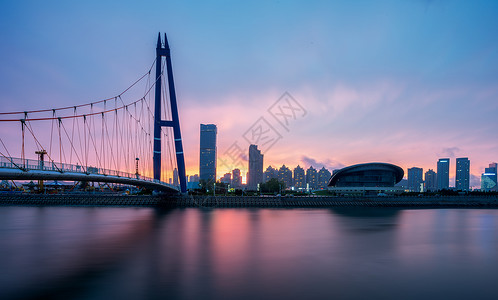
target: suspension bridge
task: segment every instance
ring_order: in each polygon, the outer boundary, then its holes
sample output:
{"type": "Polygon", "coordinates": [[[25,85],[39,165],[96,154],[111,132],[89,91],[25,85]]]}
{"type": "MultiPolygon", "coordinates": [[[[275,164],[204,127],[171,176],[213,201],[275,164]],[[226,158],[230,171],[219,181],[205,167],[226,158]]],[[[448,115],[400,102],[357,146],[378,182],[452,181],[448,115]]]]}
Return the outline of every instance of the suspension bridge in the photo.
{"type": "Polygon", "coordinates": [[[95,182],[112,187],[108,184],[127,184],[163,192],[186,193],[185,164],[171,60],[171,53],[166,34],[163,40],[159,33],[156,50],[156,58],[147,71],[134,82],[117,95],[83,104],[53,108],[8,112],[0,112],[0,180],[10,180],[15,184],[14,180],[54,180],[84,182],[95,182]],[[166,182],[166,178],[178,178],[172,182],[166,182]]]}

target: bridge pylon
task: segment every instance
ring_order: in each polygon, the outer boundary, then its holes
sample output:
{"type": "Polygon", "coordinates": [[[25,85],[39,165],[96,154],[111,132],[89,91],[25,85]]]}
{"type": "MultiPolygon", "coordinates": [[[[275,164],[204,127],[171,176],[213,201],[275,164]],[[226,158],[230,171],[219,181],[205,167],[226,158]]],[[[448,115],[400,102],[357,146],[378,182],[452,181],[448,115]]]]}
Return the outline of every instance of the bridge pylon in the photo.
{"type": "Polygon", "coordinates": [[[159,32],[157,43],[156,54],[155,96],[154,129],[153,158],[153,171],[154,179],[161,180],[161,127],[172,127],[173,131],[177,165],[181,192],[185,194],[187,190],[185,164],[179,119],[172,69],[170,50],[166,34],[164,34],[164,45],[161,40],[161,35],[159,32]],[[166,63],[169,97],[171,113],[171,120],[161,120],[161,94],[162,58],[165,57],[166,63]]]}

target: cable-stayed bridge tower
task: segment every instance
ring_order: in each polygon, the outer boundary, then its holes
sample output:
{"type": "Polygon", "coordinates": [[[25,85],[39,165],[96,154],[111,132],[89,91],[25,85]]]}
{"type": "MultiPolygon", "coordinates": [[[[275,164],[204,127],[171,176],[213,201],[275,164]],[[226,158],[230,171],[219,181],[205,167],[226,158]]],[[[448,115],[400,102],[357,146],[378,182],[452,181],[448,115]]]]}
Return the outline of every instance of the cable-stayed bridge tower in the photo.
{"type": "Polygon", "coordinates": [[[185,164],[179,119],[173,75],[172,70],[171,53],[166,34],[164,34],[164,44],[161,40],[161,35],[159,32],[158,37],[156,51],[155,101],[154,124],[153,172],[154,179],[161,180],[161,127],[172,127],[173,131],[177,165],[181,192],[185,193],[187,189],[186,182],[186,177],[185,164]],[[161,115],[161,94],[162,88],[161,83],[163,74],[161,70],[163,58],[164,56],[166,63],[167,78],[169,95],[169,99],[171,111],[171,120],[162,120],[161,115]]]}

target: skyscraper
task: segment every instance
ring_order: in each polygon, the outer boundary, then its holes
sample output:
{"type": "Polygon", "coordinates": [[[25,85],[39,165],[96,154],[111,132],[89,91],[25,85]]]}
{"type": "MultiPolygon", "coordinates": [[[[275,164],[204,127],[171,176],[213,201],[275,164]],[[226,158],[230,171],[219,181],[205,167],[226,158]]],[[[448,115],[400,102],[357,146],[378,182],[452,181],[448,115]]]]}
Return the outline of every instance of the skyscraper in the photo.
{"type": "Polygon", "coordinates": [[[327,188],[328,183],[330,179],[331,175],[330,171],[329,171],[324,167],[322,167],[318,173],[318,178],[317,182],[318,188],[327,188]]]}
{"type": "Polygon", "coordinates": [[[413,192],[421,192],[421,185],[423,182],[423,168],[413,167],[408,169],[408,189],[413,192]]]}
{"type": "Polygon", "coordinates": [[[457,158],[456,161],[456,175],[455,184],[456,190],[467,191],[470,189],[470,183],[469,185],[470,175],[470,160],[467,158],[457,158]]]}
{"type": "Polygon", "coordinates": [[[216,143],[217,129],[216,125],[212,124],[200,124],[200,159],[199,174],[200,180],[204,180],[208,182],[207,183],[212,185],[216,180],[216,164],[217,160],[216,155],[216,143]]]}
{"type": "Polygon", "coordinates": [[[293,179],[294,183],[294,187],[297,189],[303,189],[306,187],[305,184],[305,172],[303,168],[302,168],[298,165],[294,170],[294,177],[293,179]]]}
{"type": "Polygon", "coordinates": [[[498,168],[497,163],[493,163],[489,165],[489,168],[485,168],[485,172],[481,175],[481,190],[486,191],[494,191],[498,190],[497,181],[497,174],[498,168]]]}
{"type": "Polygon", "coordinates": [[[437,190],[437,174],[431,169],[429,169],[425,174],[425,181],[424,183],[425,191],[429,192],[437,190]]]}
{"type": "Polygon", "coordinates": [[[316,169],[313,168],[313,166],[310,166],[308,170],[307,168],[306,175],[306,180],[307,188],[308,188],[312,190],[317,189],[317,181],[318,183],[317,173],[316,169]]]}
{"type": "Polygon", "coordinates": [[[177,168],[174,168],[173,173],[173,185],[175,186],[179,186],[179,176],[177,168]]]}
{"type": "Polygon", "coordinates": [[[437,165],[437,188],[438,190],[449,189],[449,177],[450,159],[448,158],[443,158],[438,160],[437,165]]]}
{"type": "Polygon", "coordinates": [[[240,189],[242,186],[242,179],[240,169],[236,169],[232,170],[232,185],[234,189],[240,189]]]}
{"type": "Polygon", "coordinates": [[[257,190],[258,184],[263,183],[263,155],[260,150],[257,149],[257,145],[250,145],[249,150],[249,167],[247,185],[247,190],[257,190]]]}

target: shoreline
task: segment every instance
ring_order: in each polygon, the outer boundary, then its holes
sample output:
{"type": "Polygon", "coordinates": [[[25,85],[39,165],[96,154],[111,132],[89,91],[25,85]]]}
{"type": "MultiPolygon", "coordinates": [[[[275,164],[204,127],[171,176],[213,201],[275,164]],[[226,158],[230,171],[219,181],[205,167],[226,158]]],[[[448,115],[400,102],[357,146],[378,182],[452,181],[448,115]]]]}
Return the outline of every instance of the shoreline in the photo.
{"type": "Polygon", "coordinates": [[[0,206],[53,206],[76,207],[150,207],[183,208],[193,207],[208,208],[318,208],[341,207],[373,207],[426,208],[498,208],[498,196],[441,196],[437,197],[431,196],[423,197],[401,196],[375,197],[350,197],[316,196],[283,197],[271,196],[188,196],[172,195],[166,196],[162,195],[110,195],[88,194],[57,194],[53,195],[37,194],[0,194],[0,206]]]}

